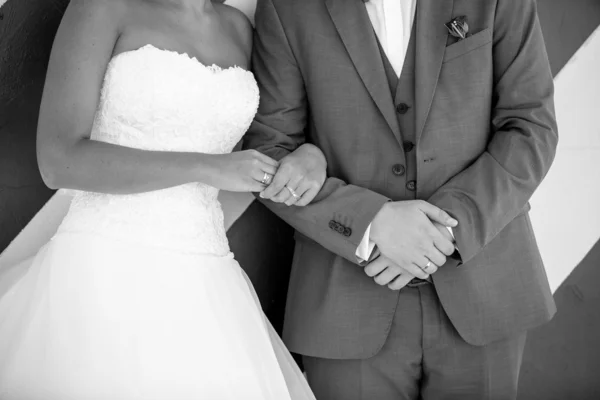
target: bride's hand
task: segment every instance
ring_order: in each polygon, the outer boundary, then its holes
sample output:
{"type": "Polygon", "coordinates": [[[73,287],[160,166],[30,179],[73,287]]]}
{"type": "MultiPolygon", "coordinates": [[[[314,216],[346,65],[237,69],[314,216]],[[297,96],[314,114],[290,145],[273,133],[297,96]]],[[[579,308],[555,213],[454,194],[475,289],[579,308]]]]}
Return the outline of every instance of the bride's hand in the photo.
{"type": "Polygon", "coordinates": [[[280,161],[279,168],[271,183],[260,195],[261,198],[288,205],[305,206],[309,204],[316,196],[319,192],[325,181],[327,164],[325,157],[320,149],[311,144],[304,144],[280,161]]]}
{"type": "Polygon", "coordinates": [[[244,150],[222,155],[217,155],[215,159],[217,162],[214,166],[215,170],[214,177],[215,182],[211,185],[220,189],[235,192],[261,192],[266,188],[266,183],[270,181],[277,172],[278,162],[263,154],[254,150],[244,150]]]}

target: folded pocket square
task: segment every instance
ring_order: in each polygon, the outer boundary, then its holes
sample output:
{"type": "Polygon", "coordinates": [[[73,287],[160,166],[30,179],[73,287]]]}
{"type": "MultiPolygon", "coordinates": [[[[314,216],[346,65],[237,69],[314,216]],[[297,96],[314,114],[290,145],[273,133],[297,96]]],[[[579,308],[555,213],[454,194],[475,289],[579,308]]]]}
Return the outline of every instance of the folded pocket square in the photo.
{"type": "Polygon", "coordinates": [[[491,28],[487,28],[477,33],[473,34],[462,40],[453,43],[447,46],[445,52],[443,62],[447,62],[470,52],[491,42],[493,38],[493,33],[491,28]]]}

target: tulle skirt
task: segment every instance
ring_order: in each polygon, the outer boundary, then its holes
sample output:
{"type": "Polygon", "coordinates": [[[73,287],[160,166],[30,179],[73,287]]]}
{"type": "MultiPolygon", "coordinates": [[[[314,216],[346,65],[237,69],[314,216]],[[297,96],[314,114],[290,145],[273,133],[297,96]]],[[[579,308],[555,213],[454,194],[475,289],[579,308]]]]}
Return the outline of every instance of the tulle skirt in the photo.
{"type": "Polygon", "coordinates": [[[264,400],[302,400],[314,398],[302,374],[280,339],[264,316],[249,280],[232,256],[222,257],[186,254],[119,242],[86,234],[62,234],[56,236],[31,259],[0,274],[0,400],[221,400],[259,399],[264,400]]]}

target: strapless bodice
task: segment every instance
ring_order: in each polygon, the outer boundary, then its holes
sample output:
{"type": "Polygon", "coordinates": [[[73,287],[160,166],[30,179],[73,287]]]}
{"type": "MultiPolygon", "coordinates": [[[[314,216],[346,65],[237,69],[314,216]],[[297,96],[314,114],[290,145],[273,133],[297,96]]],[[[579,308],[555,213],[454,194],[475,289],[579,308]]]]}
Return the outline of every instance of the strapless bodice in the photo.
{"type": "MultiPolygon", "coordinates": [[[[206,66],[188,55],[159,49],[148,45],[137,50],[126,52],[114,57],[108,66],[90,139],[145,150],[195,152],[218,154],[230,153],[248,128],[257,110],[259,98],[258,88],[252,73],[238,67],[223,69],[217,66],[206,66]]],[[[76,191],[69,211],[58,232],[88,232],[120,240],[192,253],[226,255],[229,251],[217,189],[200,183],[192,183],[172,188],[134,195],[114,195],[76,191]]]]}

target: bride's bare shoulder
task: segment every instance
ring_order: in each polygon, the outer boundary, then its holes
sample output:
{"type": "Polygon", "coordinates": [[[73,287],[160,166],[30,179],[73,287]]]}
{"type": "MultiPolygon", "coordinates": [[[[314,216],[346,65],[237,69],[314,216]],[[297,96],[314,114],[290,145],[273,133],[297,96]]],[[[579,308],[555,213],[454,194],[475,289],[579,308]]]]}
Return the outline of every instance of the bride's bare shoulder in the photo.
{"type": "Polygon", "coordinates": [[[77,43],[92,43],[94,48],[98,51],[98,44],[103,43],[112,48],[127,26],[132,17],[140,7],[142,0],[71,0],[63,17],[56,41],[65,43],[68,48],[77,43]]]}
{"type": "Polygon", "coordinates": [[[124,14],[136,0],[71,0],[68,7],[71,13],[73,13],[85,18],[102,16],[109,17],[117,17],[124,14]]]}
{"type": "Polygon", "coordinates": [[[71,0],[62,19],[55,41],[54,47],[60,48],[62,44],[65,50],[70,51],[69,49],[79,48],[77,44],[90,43],[95,43],[107,41],[113,41],[112,46],[119,33],[124,21],[123,17],[126,13],[128,8],[128,0],[71,0]]]}

